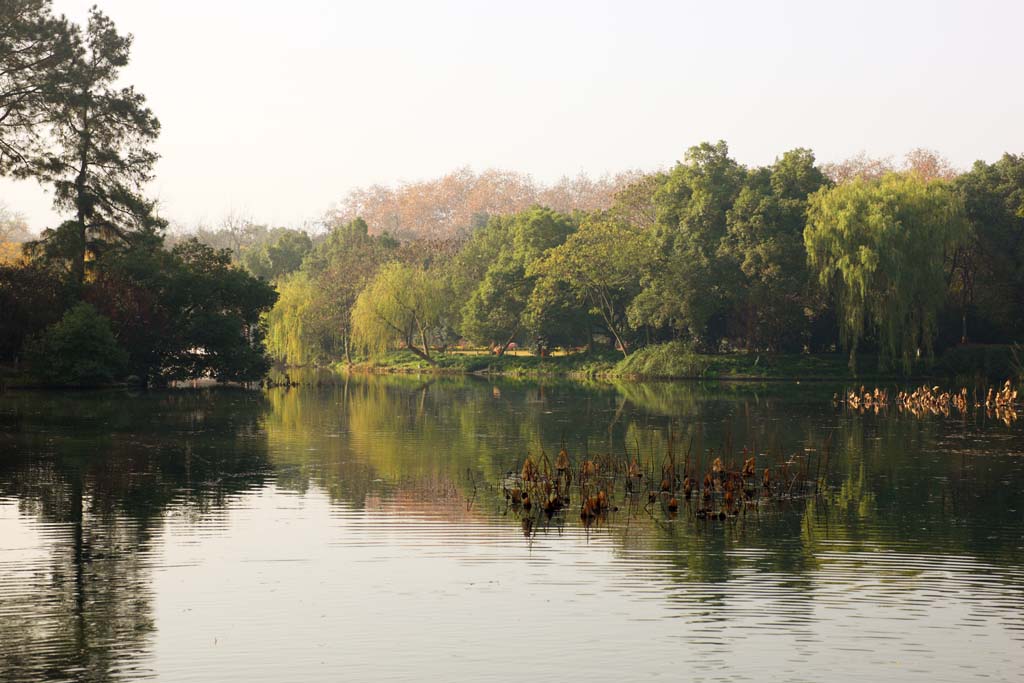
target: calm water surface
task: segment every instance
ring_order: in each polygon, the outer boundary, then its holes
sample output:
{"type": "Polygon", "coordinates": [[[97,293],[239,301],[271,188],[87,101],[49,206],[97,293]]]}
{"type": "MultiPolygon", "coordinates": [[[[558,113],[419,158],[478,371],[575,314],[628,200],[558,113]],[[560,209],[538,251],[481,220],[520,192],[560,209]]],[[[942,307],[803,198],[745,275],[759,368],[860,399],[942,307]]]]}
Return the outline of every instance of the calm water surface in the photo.
{"type": "Polygon", "coordinates": [[[542,680],[850,680],[858,676],[901,681],[1023,680],[1024,663],[1024,440],[1020,424],[1006,425],[980,414],[965,418],[854,414],[833,408],[829,397],[841,387],[553,384],[383,377],[263,392],[221,389],[156,393],[0,394],[0,681],[131,681],[542,680]],[[588,527],[580,522],[577,504],[552,518],[509,509],[499,487],[506,472],[519,469],[526,451],[555,453],[563,439],[575,460],[606,454],[661,462],[671,432],[679,450],[756,448],[761,468],[797,453],[829,481],[820,496],[761,506],[723,522],[709,522],[618,497],[621,510],[588,527]],[[832,444],[827,464],[815,465],[827,440],[832,444]]]}

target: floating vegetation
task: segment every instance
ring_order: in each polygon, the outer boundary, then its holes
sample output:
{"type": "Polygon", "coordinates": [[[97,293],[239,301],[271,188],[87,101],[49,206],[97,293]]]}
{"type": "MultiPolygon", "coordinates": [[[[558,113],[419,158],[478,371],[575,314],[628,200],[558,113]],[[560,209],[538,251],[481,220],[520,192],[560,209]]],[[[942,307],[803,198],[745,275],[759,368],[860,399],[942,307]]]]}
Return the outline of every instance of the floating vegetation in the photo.
{"type": "MultiPolygon", "coordinates": [[[[861,386],[859,391],[849,391],[846,398],[846,404],[851,408],[855,410],[868,410],[872,409],[877,412],[882,409],[888,407],[889,401],[888,390],[875,387],[873,391],[866,390],[864,386],[861,386]]],[[[834,400],[838,401],[838,396],[834,396],[834,400]]]]}
{"type": "Polygon", "coordinates": [[[828,443],[821,451],[806,449],[788,457],[774,456],[745,448],[733,456],[709,448],[705,458],[691,458],[692,441],[682,459],[677,458],[671,437],[667,451],[659,463],[652,457],[645,463],[640,453],[618,457],[611,454],[591,455],[574,462],[563,442],[553,467],[542,448],[539,459],[528,453],[520,470],[507,472],[500,484],[507,511],[531,520],[527,528],[532,532],[541,524],[540,514],[550,520],[557,515],[563,520],[577,517],[585,527],[602,524],[621,509],[631,515],[646,514],[666,521],[688,516],[695,519],[723,521],[749,514],[758,514],[765,505],[779,505],[816,497],[824,488],[830,449],[828,443]]]}
{"type": "MultiPolygon", "coordinates": [[[[966,386],[958,390],[943,390],[938,386],[923,385],[911,391],[897,391],[892,403],[900,414],[906,413],[919,418],[931,415],[940,415],[946,417],[957,414],[966,415],[977,409],[983,409],[988,417],[1000,420],[1009,427],[1018,418],[1018,392],[1009,379],[998,389],[989,386],[984,400],[971,397],[966,386]]],[[[848,391],[845,400],[840,399],[837,393],[833,398],[834,405],[844,403],[847,408],[861,413],[871,411],[877,414],[887,410],[890,405],[889,390],[876,387],[871,391],[862,386],[857,390],[848,391]]]]}

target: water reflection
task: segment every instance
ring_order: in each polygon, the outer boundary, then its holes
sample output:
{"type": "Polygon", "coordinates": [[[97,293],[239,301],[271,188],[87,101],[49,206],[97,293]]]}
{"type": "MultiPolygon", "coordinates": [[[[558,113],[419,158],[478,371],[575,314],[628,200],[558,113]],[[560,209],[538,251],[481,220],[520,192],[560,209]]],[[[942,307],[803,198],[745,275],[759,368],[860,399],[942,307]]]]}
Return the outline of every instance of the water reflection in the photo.
{"type": "Polygon", "coordinates": [[[151,556],[167,510],[198,516],[223,507],[233,494],[263,484],[269,466],[259,424],[266,408],[259,395],[179,392],[168,394],[23,394],[4,397],[0,441],[0,502],[15,501],[18,518],[33,520],[31,527],[13,524],[8,512],[0,551],[0,667],[4,680],[105,680],[141,678],[148,674],[147,654],[155,626],[151,611],[151,556]]]}
{"type": "MultiPolygon", "coordinates": [[[[916,667],[937,681],[1008,673],[1024,653],[1024,522],[1020,513],[1024,466],[1020,427],[971,419],[920,419],[835,409],[831,387],[729,386],[493,382],[478,378],[354,377],[320,379],[305,387],[254,392],[217,390],[138,394],[0,395],[0,680],[276,679],[432,675],[454,678],[505,678],[522,657],[505,649],[510,623],[530,634],[530,656],[596,679],[687,671],[712,679],[808,678],[842,678],[884,669],[891,678],[912,678],[916,667]],[[832,444],[823,494],[752,509],[713,523],[618,495],[619,510],[588,526],[579,517],[579,501],[553,517],[509,505],[499,486],[508,471],[518,471],[527,451],[553,453],[563,441],[574,458],[638,459],[654,471],[671,437],[707,468],[711,450],[733,454],[748,445],[769,463],[832,444]],[[973,651],[952,657],[964,629],[972,629],[973,651]],[[619,662],[605,663],[608,637],[624,650],[619,662]],[[403,657],[388,649],[402,641],[403,657]]],[[[532,678],[564,677],[564,672],[540,670],[532,678]]]]}

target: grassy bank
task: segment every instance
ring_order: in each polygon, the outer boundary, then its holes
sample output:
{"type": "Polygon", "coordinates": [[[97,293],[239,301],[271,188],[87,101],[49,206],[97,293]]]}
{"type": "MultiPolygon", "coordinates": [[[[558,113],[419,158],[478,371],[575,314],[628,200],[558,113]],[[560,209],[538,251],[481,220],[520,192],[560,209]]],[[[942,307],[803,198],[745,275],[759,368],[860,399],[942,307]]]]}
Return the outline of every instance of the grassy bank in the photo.
{"type": "MultiPolygon", "coordinates": [[[[694,353],[678,342],[644,347],[624,359],[621,353],[606,351],[541,357],[524,353],[496,356],[483,353],[457,353],[437,354],[433,366],[408,351],[396,351],[357,364],[350,369],[357,371],[396,373],[471,373],[526,377],[538,376],[593,377],[629,379],[673,379],[789,381],[859,381],[866,382],[908,380],[899,369],[880,369],[877,356],[865,355],[858,358],[856,375],[849,370],[847,354],[842,353],[820,354],[762,354],[756,353],[702,354],[694,353]]],[[[1020,379],[1021,369],[1011,347],[976,346],[954,348],[930,364],[921,363],[911,375],[911,379],[933,379],[965,383],[977,379],[1001,380],[1007,378],[1020,379]]]]}
{"type": "MultiPolygon", "coordinates": [[[[356,364],[350,368],[356,371],[410,373],[436,372],[441,373],[472,373],[511,376],[579,376],[586,377],[609,376],[614,372],[617,362],[622,360],[622,354],[609,351],[540,357],[522,352],[500,356],[484,353],[438,353],[433,357],[437,365],[432,365],[408,351],[394,351],[356,364]]],[[[337,369],[345,369],[344,364],[339,364],[337,369]]]]}
{"type": "MultiPolygon", "coordinates": [[[[470,373],[528,377],[537,376],[596,377],[630,379],[831,380],[847,380],[854,379],[847,365],[847,357],[842,354],[814,355],[799,354],[779,355],[749,354],[728,354],[710,355],[689,353],[673,343],[644,348],[625,358],[619,353],[607,351],[541,357],[525,354],[500,356],[462,353],[436,354],[434,367],[408,351],[396,351],[354,365],[351,370],[369,372],[396,373],[470,373]]],[[[875,379],[896,377],[882,373],[866,371],[858,373],[857,379],[875,379]]],[[[865,358],[865,367],[870,367],[869,360],[865,358]]]]}

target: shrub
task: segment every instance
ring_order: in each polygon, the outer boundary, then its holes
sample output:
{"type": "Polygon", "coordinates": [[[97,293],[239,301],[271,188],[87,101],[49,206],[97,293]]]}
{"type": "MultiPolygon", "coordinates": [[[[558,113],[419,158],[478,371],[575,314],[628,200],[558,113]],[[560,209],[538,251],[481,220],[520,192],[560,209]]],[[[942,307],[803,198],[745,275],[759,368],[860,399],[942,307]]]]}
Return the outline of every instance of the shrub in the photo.
{"type": "Polygon", "coordinates": [[[660,378],[690,378],[703,376],[707,370],[707,363],[686,344],[680,340],[666,343],[649,346],[636,351],[628,357],[619,362],[616,368],[616,373],[625,376],[660,378]]]}
{"type": "Polygon", "coordinates": [[[45,329],[43,333],[29,342],[26,354],[32,374],[47,384],[94,386],[112,382],[123,375],[128,365],[128,354],[119,347],[111,329],[109,320],[101,315],[89,304],[79,303],[67,311],[59,321],[45,329]]]}

